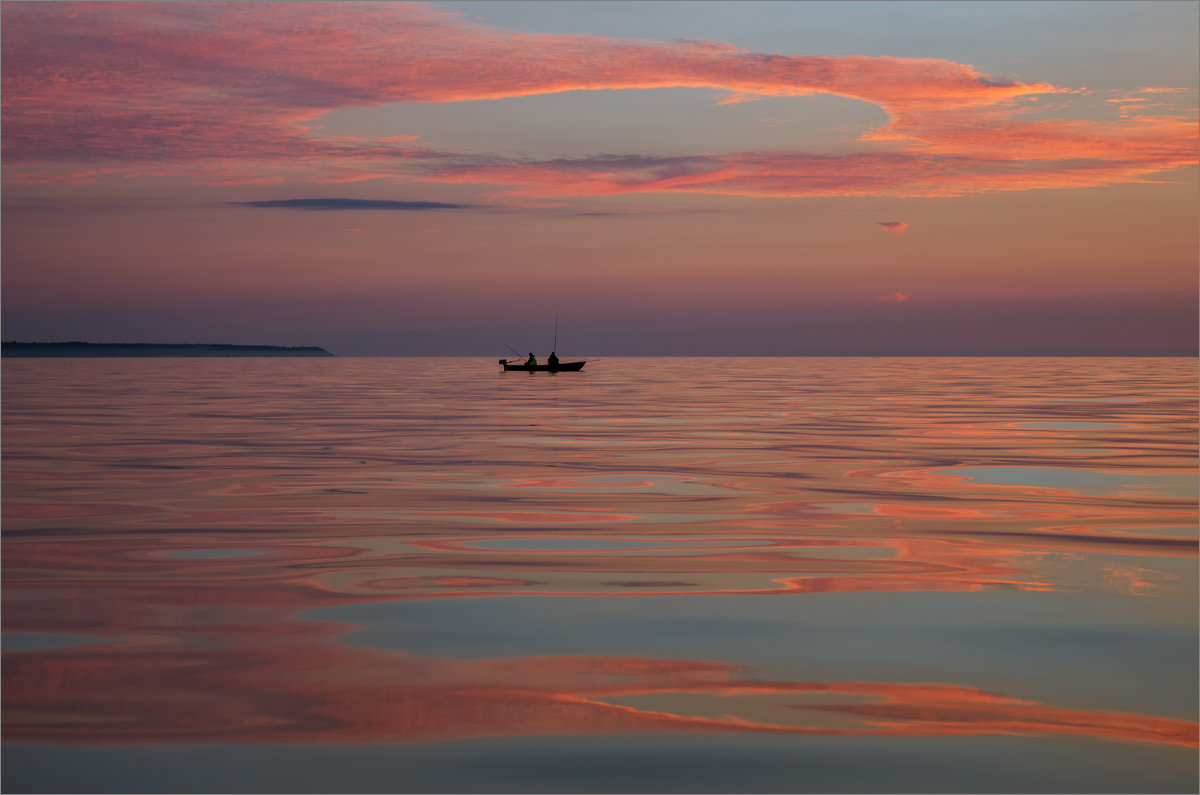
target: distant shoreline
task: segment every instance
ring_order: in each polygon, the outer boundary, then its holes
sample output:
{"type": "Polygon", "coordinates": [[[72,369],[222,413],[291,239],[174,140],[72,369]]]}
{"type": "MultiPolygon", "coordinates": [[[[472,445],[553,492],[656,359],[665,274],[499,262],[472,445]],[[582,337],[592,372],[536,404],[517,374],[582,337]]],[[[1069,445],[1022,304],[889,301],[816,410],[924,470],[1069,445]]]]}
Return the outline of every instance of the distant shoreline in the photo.
{"type": "Polygon", "coordinates": [[[334,355],[318,346],[290,346],[217,344],[123,343],[57,342],[27,342],[5,341],[0,344],[0,355],[6,358],[13,357],[326,357],[334,355]]]}

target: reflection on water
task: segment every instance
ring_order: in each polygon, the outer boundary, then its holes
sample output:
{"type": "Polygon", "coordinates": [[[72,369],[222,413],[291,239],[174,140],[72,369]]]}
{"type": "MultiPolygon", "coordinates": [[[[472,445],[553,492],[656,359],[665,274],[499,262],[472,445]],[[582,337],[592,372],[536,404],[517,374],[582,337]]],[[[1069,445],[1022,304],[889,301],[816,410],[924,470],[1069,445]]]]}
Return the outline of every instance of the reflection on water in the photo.
{"type": "MultiPolygon", "coordinates": [[[[569,378],[501,375],[489,360],[10,360],[4,361],[4,773],[6,791],[297,791],[296,779],[267,767],[230,781],[210,772],[256,748],[260,759],[355,761],[354,791],[910,791],[957,791],[998,765],[1002,791],[1191,791],[1196,779],[1196,361],[1191,359],[762,359],[601,360],[569,378]],[[395,765],[356,749],[417,746],[452,769],[440,777],[396,781],[395,765]],[[652,748],[664,760],[719,749],[703,786],[685,770],[630,773],[652,748]],[[1076,764],[1005,767],[1016,738],[1034,738],[1076,764]],[[573,779],[551,773],[589,748],[610,750],[614,770],[573,779]],[[795,759],[819,749],[851,761],[836,775],[796,780],[795,759]],[[512,766],[534,754],[540,762],[521,775],[512,766]]],[[[314,775],[307,791],[352,791],[314,775]]]]}

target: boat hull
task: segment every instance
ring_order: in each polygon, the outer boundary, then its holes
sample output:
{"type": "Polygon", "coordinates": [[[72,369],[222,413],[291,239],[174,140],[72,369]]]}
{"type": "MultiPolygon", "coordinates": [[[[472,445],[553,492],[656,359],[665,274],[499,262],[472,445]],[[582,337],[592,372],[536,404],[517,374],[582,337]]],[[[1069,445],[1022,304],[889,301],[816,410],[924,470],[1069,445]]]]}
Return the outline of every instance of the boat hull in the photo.
{"type": "Polygon", "coordinates": [[[500,360],[500,364],[505,372],[511,371],[532,372],[577,372],[581,370],[587,361],[567,362],[561,362],[554,366],[547,364],[530,365],[522,364],[513,364],[509,363],[505,360],[500,360]]]}

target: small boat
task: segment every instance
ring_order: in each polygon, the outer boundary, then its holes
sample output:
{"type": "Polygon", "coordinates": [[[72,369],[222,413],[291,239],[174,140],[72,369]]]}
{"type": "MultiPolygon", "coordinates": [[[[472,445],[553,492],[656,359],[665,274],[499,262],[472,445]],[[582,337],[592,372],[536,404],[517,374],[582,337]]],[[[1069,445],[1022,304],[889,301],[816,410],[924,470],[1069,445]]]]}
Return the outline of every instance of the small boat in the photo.
{"type": "Polygon", "coordinates": [[[522,363],[511,363],[506,359],[500,359],[498,363],[500,364],[505,372],[511,371],[534,372],[577,372],[581,370],[587,361],[563,362],[559,362],[555,365],[545,364],[529,365],[522,363]]]}

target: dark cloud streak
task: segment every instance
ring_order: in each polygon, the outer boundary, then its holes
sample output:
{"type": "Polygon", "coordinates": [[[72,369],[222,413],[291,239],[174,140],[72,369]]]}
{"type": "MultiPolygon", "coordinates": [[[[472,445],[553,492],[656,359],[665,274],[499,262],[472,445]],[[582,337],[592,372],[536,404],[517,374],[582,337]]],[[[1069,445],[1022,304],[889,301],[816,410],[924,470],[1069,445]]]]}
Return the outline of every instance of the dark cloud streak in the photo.
{"type": "Polygon", "coordinates": [[[229,204],[263,208],[273,208],[315,211],[348,210],[371,210],[416,211],[478,209],[480,205],[417,201],[383,200],[340,198],[307,198],[305,199],[292,199],[233,202],[229,204]]]}

